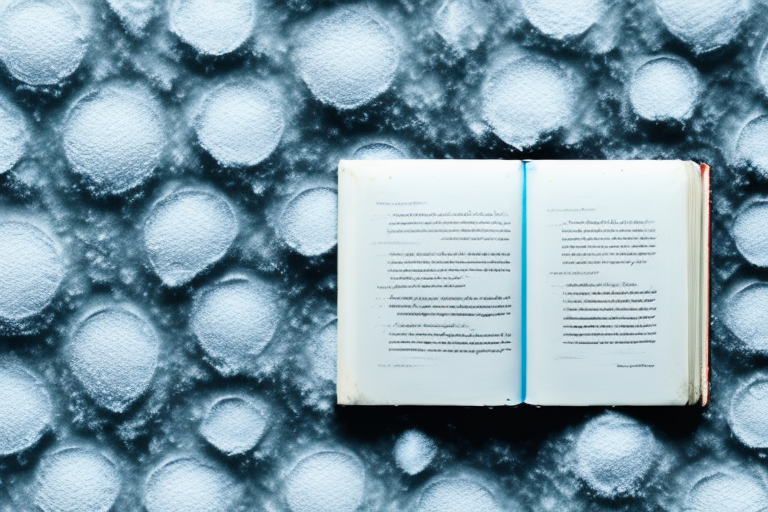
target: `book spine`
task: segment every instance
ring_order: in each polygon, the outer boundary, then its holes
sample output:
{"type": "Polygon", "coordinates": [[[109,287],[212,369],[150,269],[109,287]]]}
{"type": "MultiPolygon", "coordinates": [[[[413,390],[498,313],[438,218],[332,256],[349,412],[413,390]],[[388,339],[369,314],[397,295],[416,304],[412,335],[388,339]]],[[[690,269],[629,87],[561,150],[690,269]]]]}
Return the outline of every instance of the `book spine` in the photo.
{"type": "Polygon", "coordinates": [[[701,390],[701,406],[708,405],[710,398],[710,366],[709,362],[710,354],[710,335],[709,331],[710,323],[710,263],[711,241],[711,195],[710,180],[711,168],[706,164],[701,164],[703,200],[703,226],[702,233],[703,237],[702,246],[703,250],[702,267],[702,341],[701,390]]]}

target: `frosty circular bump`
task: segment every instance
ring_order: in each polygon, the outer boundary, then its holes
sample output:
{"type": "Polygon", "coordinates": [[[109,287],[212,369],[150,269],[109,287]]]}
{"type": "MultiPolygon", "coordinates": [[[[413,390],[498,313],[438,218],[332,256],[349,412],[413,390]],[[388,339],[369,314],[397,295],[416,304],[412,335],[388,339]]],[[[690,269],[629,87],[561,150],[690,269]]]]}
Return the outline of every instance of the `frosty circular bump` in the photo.
{"type": "Polygon", "coordinates": [[[592,419],[586,424],[578,438],[575,448],[576,465],[574,469],[577,475],[593,489],[604,496],[614,496],[620,494],[632,493],[647,474],[658,456],[657,441],[648,427],[626,416],[609,412],[592,419]]]}
{"type": "Polygon", "coordinates": [[[711,511],[728,512],[762,512],[768,508],[768,493],[763,485],[757,478],[746,472],[719,472],[702,478],[690,490],[686,499],[685,508],[686,512],[707,512],[711,511]]]}
{"type": "Polygon", "coordinates": [[[570,0],[566,2],[559,0],[522,0],[522,9],[529,22],[544,34],[555,39],[564,39],[582,34],[599,21],[607,6],[605,0],[570,0]]]}
{"type": "Polygon", "coordinates": [[[403,159],[407,158],[401,150],[390,144],[379,142],[375,142],[373,143],[365,144],[356,149],[352,156],[353,159],[366,160],[382,160],[403,159]]]}
{"type": "Polygon", "coordinates": [[[7,172],[16,164],[23,154],[28,140],[28,135],[26,123],[21,112],[16,108],[0,100],[0,174],[7,172]]]}
{"type": "Polygon", "coordinates": [[[299,73],[313,94],[321,101],[341,109],[351,109],[367,103],[388,89],[393,81],[398,66],[399,52],[395,38],[387,25],[362,9],[344,8],[312,23],[300,36],[296,57],[299,73]]]}
{"type": "Polygon", "coordinates": [[[125,308],[114,306],[101,309],[84,318],[76,327],[70,337],[67,349],[67,360],[74,374],[83,386],[90,397],[100,406],[114,412],[122,412],[132,403],[145,393],[155,372],[159,350],[159,342],[153,329],[146,321],[125,308]]]}
{"type": "Polygon", "coordinates": [[[748,122],[743,128],[739,136],[736,147],[736,151],[738,158],[751,165],[764,176],[768,178],[768,115],[764,115],[755,118],[748,122]]]}
{"type": "Polygon", "coordinates": [[[394,454],[395,460],[399,468],[409,475],[414,475],[419,473],[425,469],[432,461],[437,452],[435,444],[429,437],[420,431],[411,429],[405,432],[400,436],[396,442],[394,449],[394,454]]]}
{"type": "Polygon", "coordinates": [[[218,283],[203,290],[195,300],[191,315],[192,330],[202,348],[211,359],[214,366],[224,375],[235,374],[247,368],[271,340],[279,321],[279,312],[277,296],[273,288],[262,280],[236,277],[218,283]]]}
{"type": "Polygon", "coordinates": [[[38,379],[25,368],[20,365],[5,362],[0,364],[0,456],[11,455],[22,451],[32,446],[39,440],[50,424],[52,412],[52,406],[48,392],[38,379]]]}
{"type": "Polygon", "coordinates": [[[692,66],[682,59],[667,57],[660,57],[651,60],[644,64],[634,73],[629,86],[629,98],[635,112],[642,118],[653,121],[682,121],[690,117],[696,103],[700,87],[698,74],[692,66]]]}
{"type": "Polygon", "coordinates": [[[161,111],[155,99],[141,87],[110,85],[85,95],[72,107],[65,123],[63,138],[65,152],[73,171],[85,177],[94,187],[97,194],[117,194],[137,186],[146,180],[159,164],[165,145],[165,138],[161,111]]]}
{"type": "Polygon", "coordinates": [[[35,504],[45,512],[107,512],[112,508],[121,487],[121,478],[113,462],[95,449],[76,447],[71,447],[58,450],[42,457],[35,475],[35,504]]]}
{"type": "Polygon", "coordinates": [[[754,448],[768,448],[768,409],[768,379],[762,378],[751,382],[737,391],[732,400],[729,412],[729,421],[731,429],[738,439],[747,446],[754,448]]]}
{"type": "Polygon", "coordinates": [[[497,503],[490,491],[480,484],[471,480],[462,478],[450,478],[436,481],[427,485],[420,497],[415,512],[465,512],[470,510],[474,512],[501,512],[502,508],[497,503]]]}
{"type": "Polygon", "coordinates": [[[256,165],[272,154],[281,139],[284,128],[284,116],[282,107],[278,99],[263,86],[254,81],[244,81],[226,84],[214,89],[204,100],[194,123],[195,129],[201,146],[224,166],[239,167],[256,165]]]}
{"type": "Polygon", "coordinates": [[[241,491],[234,480],[224,469],[200,461],[192,457],[179,457],[162,464],[151,472],[145,483],[144,502],[147,512],[228,512],[236,507],[241,495],[241,491]]]}
{"type": "Polygon", "coordinates": [[[763,353],[768,353],[768,317],[765,313],[768,309],[768,284],[759,282],[751,284],[736,292],[729,298],[725,305],[723,319],[727,327],[751,350],[763,353]]]}
{"type": "Polygon", "coordinates": [[[152,207],[145,224],[144,231],[145,248],[152,268],[164,283],[169,286],[179,286],[188,282],[203,270],[211,266],[224,256],[237,235],[238,225],[233,209],[225,197],[213,191],[190,189],[183,189],[166,195],[152,207]]]}
{"type": "Polygon", "coordinates": [[[365,481],[364,468],[357,458],[342,452],[326,451],[314,453],[300,460],[288,475],[285,484],[285,497],[292,512],[353,512],[362,504],[365,481]]]}
{"type": "Polygon", "coordinates": [[[498,137],[508,144],[516,148],[521,148],[533,145],[543,136],[564,126],[572,115],[575,93],[565,72],[552,61],[533,57],[525,57],[510,63],[493,73],[486,82],[483,89],[483,116],[498,137]]]}
{"type": "Polygon", "coordinates": [[[695,53],[705,53],[721,47],[730,42],[737,34],[741,24],[748,12],[749,4],[747,0],[655,0],[656,9],[662,20],[670,32],[691,47],[695,53]]]}
{"type": "Polygon", "coordinates": [[[0,58],[13,76],[17,79],[32,85],[41,85],[54,84],[69,76],[78,68],[87,48],[87,36],[86,29],[81,19],[67,0],[17,0],[0,12],[0,58]]]}
{"type": "Polygon", "coordinates": [[[174,33],[200,53],[215,56],[227,54],[239,48],[251,35],[255,19],[255,9],[254,0],[173,0],[170,9],[170,28],[174,33]]]}
{"type": "Polygon", "coordinates": [[[200,427],[200,434],[212,445],[222,452],[228,455],[235,455],[244,453],[252,449],[259,441],[265,432],[268,422],[268,416],[256,403],[246,398],[235,396],[219,398],[209,409],[200,427]]]}
{"type": "Polygon", "coordinates": [[[316,375],[325,380],[334,382],[336,381],[337,367],[336,363],[337,351],[338,328],[336,319],[326,325],[316,334],[312,338],[310,348],[313,370],[316,375]]]}
{"type": "Polygon", "coordinates": [[[23,320],[39,313],[49,304],[63,279],[65,271],[63,259],[54,241],[45,233],[29,223],[18,221],[0,221],[0,319],[11,322],[23,320]]]}
{"type": "Polygon", "coordinates": [[[336,190],[325,187],[318,187],[303,191],[290,201],[283,210],[278,222],[278,232],[287,245],[297,252],[306,256],[318,256],[331,250],[337,244],[337,224],[338,196],[336,190]]]}
{"type": "Polygon", "coordinates": [[[738,214],[733,225],[732,234],[740,253],[752,264],[763,267],[768,267],[768,240],[765,235],[765,230],[768,225],[768,201],[762,200],[754,202],[738,214]]]}

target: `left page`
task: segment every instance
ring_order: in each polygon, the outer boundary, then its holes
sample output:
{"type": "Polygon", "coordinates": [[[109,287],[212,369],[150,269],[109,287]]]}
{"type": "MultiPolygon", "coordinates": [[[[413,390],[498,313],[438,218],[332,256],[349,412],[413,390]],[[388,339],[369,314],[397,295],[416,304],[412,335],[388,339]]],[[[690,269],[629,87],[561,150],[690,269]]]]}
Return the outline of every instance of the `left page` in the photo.
{"type": "Polygon", "coordinates": [[[339,167],[338,308],[339,325],[337,398],[339,404],[376,405],[509,405],[521,402],[521,293],[522,165],[520,161],[394,160],[390,161],[341,161],[339,167]]]}

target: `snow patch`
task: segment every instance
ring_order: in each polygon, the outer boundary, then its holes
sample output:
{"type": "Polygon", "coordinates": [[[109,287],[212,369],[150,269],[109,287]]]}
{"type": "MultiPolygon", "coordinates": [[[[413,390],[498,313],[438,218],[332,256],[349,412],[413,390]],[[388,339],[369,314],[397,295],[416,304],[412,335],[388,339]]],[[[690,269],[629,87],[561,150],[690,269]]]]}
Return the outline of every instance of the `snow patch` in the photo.
{"type": "Polygon", "coordinates": [[[733,40],[738,33],[742,23],[747,16],[750,5],[747,0],[654,0],[658,14],[670,32],[691,47],[695,53],[705,53],[721,47],[733,40]]]}
{"type": "Polygon", "coordinates": [[[659,57],[646,62],[635,71],[629,86],[629,97],[634,111],[642,118],[653,121],[684,121],[690,117],[696,104],[701,87],[698,72],[687,62],[679,58],[667,57],[659,57]]]}
{"type": "Polygon", "coordinates": [[[237,396],[225,396],[216,400],[208,410],[200,427],[200,434],[213,446],[223,453],[229,455],[235,455],[242,454],[254,448],[263,435],[268,425],[269,419],[268,413],[265,408],[248,398],[237,396]]]}
{"type": "Polygon", "coordinates": [[[145,181],[159,164],[166,144],[164,129],[163,112],[154,97],[141,86],[107,85],[80,98],[71,109],[65,122],[63,138],[65,152],[73,171],[85,177],[96,194],[118,194],[136,187],[145,181]]]}
{"type": "Polygon", "coordinates": [[[345,453],[332,451],[322,451],[307,456],[300,460],[286,477],[285,486],[285,498],[292,512],[353,512],[361,505],[364,497],[365,473],[363,466],[357,458],[345,453]]]}
{"type": "Polygon", "coordinates": [[[216,466],[212,463],[195,458],[184,456],[164,462],[152,471],[145,482],[144,503],[148,512],[229,512],[235,510],[242,495],[242,491],[232,477],[222,468],[216,466]]]}
{"type": "Polygon", "coordinates": [[[479,512],[501,512],[502,510],[489,490],[484,486],[474,481],[463,478],[449,478],[435,481],[427,485],[422,492],[415,510],[417,512],[464,512],[468,511],[479,512]]]}
{"type": "Polygon", "coordinates": [[[391,29],[376,16],[362,9],[342,8],[312,23],[300,33],[296,57],[299,74],[317,99],[340,109],[356,108],[372,100],[387,90],[395,77],[400,57],[400,50],[391,29]]]}
{"type": "Polygon", "coordinates": [[[225,84],[215,89],[206,96],[196,117],[194,125],[201,146],[224,166],[239,167],[256,165],[272,154],[280,141],[285,125],[283,108],[278,99],[262,85],[252,80],[225,84]]]}
{"type": "Polygon", "coordinates": [[[46,233],[26,221],[0,221],[0,319],[11,322],[18,322],[40,313],[50,302],[57,291],[65,275],[65,267],[64,260],[57,245],[46,233]]]}
{"type": "Polygon", "coordinates": [[[239,373],[249,368],[271,340],[279,323],[280,314],[277,294],[273,287],[260,279],[236,276],[232,276],[202,290],[196,298],[191,312],[191,327],[200,345],[220,373],[227,375],[239,373]]]}
{"type": "Polygon", "coordinates": [[[561,40],[581,35],[598,22],[608,7],[605,0],[570,0],[566,2],[559,0],[521,0],[521,5],[524,13],[529,22],[544,34],[552,38],[561,40]]]}
{"type": "Polygon", "coordinates": [[[66,0],[16,0],[4,9],[0,8],[0,58],[13,76],[19,80],[32,85],[46,85],[55,84],[69,76],[79,67],[88,47],[88,32],[86,26],[71,4],[66,0]]]}
{"type": "Polygon", "coordinates": [[[508,144],[518,149],[534,145],[544,136],[565,126],[572,119],[575,100],[575,92],[572,82],[561,67],[552,60],[534,57],[523,57],[505,65],[488,77],[482,91],[483,107],[483,117],[498,137],[508,144]]]}
{"type": "Polygon", "coordinates": [[[254,27],[256,12],[254,0],[173,0],[170,7],[170,29],[181,39],[202,54],[218,56],[230,53],[239,48],[251,35],[254,27]]]}
{"type": "Polygon", "coordinates": [[[35,504],[45,512],[108,512],[112,508],[121,487],[121,477],[113,462],[95,449],[78,447],[68,447],[53,452],[43,456],[35,475],[35,504]]]}
{"type": "Polygon", "coordinates": [[[22,365],[3,360],[0,364],[0,457],[18,453],[34,445],[49,427],[52,419],[52,405],[48,391],[38,379],[22,365]]]}
{"type": "Polygon", "coordinates": [[[593,489],[604,496],[613,496],[621,494],[630,494],[638,490],[638,487],[658,458],[660,448],[650,428],[633,419],[617,413],[607,412],[589,421],[585,426],[576,441],[575,450],[576,462],[575,473],[593,489]]]}
{"type": "Polygon", "coordinates": [[[316,256],[326,253],[336,246],[337,240],[337,228],[338,196],[336,190],[325,187],[318,187],[305,190],[292,199],[283,210],[278,222],[277,231],[288,246],[297,252],[305,256],[316,256]]]}
{"type": "Polygon", "coordinates": [[[166,285],[174,287],[186,284],[198,274],[218,261],[225,255],[237,235],[238,225],[233,209],[228,200],[218,192],[194,189],[181,189],[165,196],[152,206],[144,227],[144,239],[145,249],[153,270],[166,285]]]}
{"type": "Polygon", "coordinates": [[[409,475],[414,475],[419,473],[425,469],[433,460],[437,452],[436,446],[433,440],[425,434],[419,430],[411,429],[403,433],[396,442],[394,448],[394,458],[399,468],[409,475]]]}
{"type": "Polygon", "coordinates": [[[155,371],[159,354],[159,343],[156,333],[149,323],[128,309],[120,306],[111,306],[96,310],[78,322],[70,337],[66,352],[67,361],[73,372],[91,398],[100,406],[114,412],[121,413],[147,391],[155,371]]]}
{"type": "Polygon", "coordinates": [[[765,313],[768,309],[768,283],[756,282],[743,287],[727,297],[724,307],[723,320],[726,325],[746,346],[749,350],[768,354],[768,317],[765,313]]]}

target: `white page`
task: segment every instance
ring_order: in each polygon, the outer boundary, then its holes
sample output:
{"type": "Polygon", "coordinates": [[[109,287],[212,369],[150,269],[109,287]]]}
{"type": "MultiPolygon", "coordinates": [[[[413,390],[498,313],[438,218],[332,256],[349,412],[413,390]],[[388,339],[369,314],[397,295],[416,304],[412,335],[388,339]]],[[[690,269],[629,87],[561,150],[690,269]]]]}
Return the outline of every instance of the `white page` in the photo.
{"type": "Polygon", "coordinates": [[[539,405],[684,405],[688,399],[689,370],[688,323],[688,211],[689,173],[695,164],[676,161],[546,161],[527,163],[527,402],[539,405]]]}
{"type": "Polygon", "coordinates": [[[395,160],[391,161],[341,161],[339,172],[339,317],[338,401],[342,404],[502,405],[520,403],[522,385],[520,331],[521,276],[522,164],[516,161],[395,160]]]}

